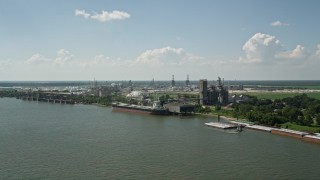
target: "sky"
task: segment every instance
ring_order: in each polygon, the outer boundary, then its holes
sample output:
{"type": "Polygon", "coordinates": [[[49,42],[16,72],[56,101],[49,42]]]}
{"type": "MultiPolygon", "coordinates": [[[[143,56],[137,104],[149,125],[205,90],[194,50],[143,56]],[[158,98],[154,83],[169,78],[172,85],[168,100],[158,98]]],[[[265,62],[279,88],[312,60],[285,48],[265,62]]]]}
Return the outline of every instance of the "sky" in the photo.
{"type": "Polygon", "coordinates": [[[258,0],[203,0],[199,1],[193,0],[103,0],[0,0],[0,81],[27,81],[84,80],[154,80],[171,80],[173,74],[176,80],[185,80],[188,74],[191,80],[208,79],[215,79],[219,76],[229,80],[319,80],[320,72],[320,10],[320,1],[308,0],[304,1],[300,0],[270,0],[266,1],[258,0]]]}

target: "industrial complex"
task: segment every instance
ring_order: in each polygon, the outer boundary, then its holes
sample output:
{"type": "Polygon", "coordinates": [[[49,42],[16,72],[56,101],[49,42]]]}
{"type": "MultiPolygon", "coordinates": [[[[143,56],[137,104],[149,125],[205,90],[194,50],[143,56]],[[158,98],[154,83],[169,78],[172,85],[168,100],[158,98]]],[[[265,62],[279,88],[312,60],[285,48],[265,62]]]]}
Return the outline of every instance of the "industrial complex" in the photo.
{"type": "Polygon", "coordinates": [[[144,112],[149,112],[149,108],[160,111],[159,107],[161,106],[161,113],[152,112],[152,114],[189,114],[193,112],[195,106],[200,105],[204,106],[221,105],[225,105],[230,101],[228,89],[224,84],[224,80],[218,77],[217,81],[209,81],[206,79],[202,79],[198,81],[190,81],[188,74],[185,81],[176,81],[173,74],[171,81],[161,81],[155,82],[153,78],[151,82],[134,82],[130,80],[129,81],[113,82],[106,82],[102,83],[95,80],[86,86],[57,88],[58,87],[44,87],[28,88],[18,89],[21,93],[18,98],[29,100],[66,104],[83,103],[80,97],[93,97],[122,96],[122,100],[118,100],[112,104],[113,107],[124,110],[124,109],[139,110],[140,106],[144,112]],[[160,105],[154,106],[155,103],[160,105]],[[167,112],[163,112],[164,109],[167,112]]]}
{"type": "Polygon", "coordinates": [[[229,94],[228,89],[224,87],[224,82],[223,80],[222,82],[220,77],[218,77],[217,85],[210,84],[208,88],[208,83],[206,79],[201,79],[199,82],[199,86],[200,104],[203,105],[216,105],[227,104],[229,101],[229,94]]]}
{"type": "MultiPolygon", "coordinates": [[[[151,82],[141,81],[123,81],[101,82],[95,81],[88,83],[84,83],[77,85],[74,81],[72,86],[66,86],[57,82],[52,86],[39,86],[45,83],[38,83],[37,86],[32,85],[28,86],[0,87],[8,92],[6,97],[15,97],[23,100],[65,104],[97,104],[111,106],[114,112],[121,112],[140,113],[154,115],[183,115],[208,113],[199,110],[213,109],[220,110],[222,105],[223,110],[228,110],[228,108],[232,108],[231,104],[236,102],[238,106],[246,101],[250,100],[249,96],[241,94],[241,92],[269,91],[279,91],[279,89],[266,88],[257,86],[246,88],[241,84],[226,85],[223,78],[218,77],[216,81],[204,79],[197,81],[190,81],[188,74],[185,81],[176,81],[173,74],[172,79],[167,81],[155,81],[153,78],[151,82]],[[215,106],[215,108],[210,108],[210,106],[215,106]]],[[[252,129],[269,132],[275,134],[290,136],[300,139],[320,143],[320,137],[319,133],[314,134],[307,132],[294,131],[282,128],[257,125],[252,124],[248,122],[230,121],[229,123],[219,122],[220,114],[218,114],[218,122],[204,123],[208,126],[224,129],[236,128],[240,131],[244,128],[252,129]]],[[[307,90],[292,89],[287,91],[291,91],[305,93],[307,90]]],[[[315,92],[318,90],[308,90],[310,92],[315,92]]]]}

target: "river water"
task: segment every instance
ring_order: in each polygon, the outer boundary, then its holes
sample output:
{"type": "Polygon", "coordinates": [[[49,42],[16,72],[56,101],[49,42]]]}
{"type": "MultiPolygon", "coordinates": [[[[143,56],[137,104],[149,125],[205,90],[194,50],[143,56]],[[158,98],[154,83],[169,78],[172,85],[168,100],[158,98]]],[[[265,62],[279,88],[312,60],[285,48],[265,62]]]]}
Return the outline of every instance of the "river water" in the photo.
{"type": "Polygon", "coordinates": [[[287,137],[246,129],[240,133],[221,130],[204,126],[205,122],[216,121],[215,117],[196,116],[190,117],[168,116],[154,116],[112,112],[112,108],[89,105],[66,105],[27,101],[5,98],[0,98],[0,179],[320,179],[320,145],[310,143],[287,137]]]}

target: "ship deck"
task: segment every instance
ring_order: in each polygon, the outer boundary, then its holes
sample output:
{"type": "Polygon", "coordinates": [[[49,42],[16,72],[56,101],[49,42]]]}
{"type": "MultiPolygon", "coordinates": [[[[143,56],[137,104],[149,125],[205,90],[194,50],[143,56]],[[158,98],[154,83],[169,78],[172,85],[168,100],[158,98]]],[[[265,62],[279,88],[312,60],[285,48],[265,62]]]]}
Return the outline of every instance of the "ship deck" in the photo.
{"type": "Polygon", "coordinates": [[[238,125],[228,123],[216,122],[208,122],[210,123],[205,123],[206,127],[207,126],[223,129],[227,129],[236,128],[237,126],[238,125]]]}
{"type": "Polygon", "coordinates": [[[112,106],[116,107],[123,108],[127,108],[140,109],[145,110],[152,110],[152,107],[148,106],[135,105],[122,103],[118,103],[120,104],[115,104],[112,106]]]}

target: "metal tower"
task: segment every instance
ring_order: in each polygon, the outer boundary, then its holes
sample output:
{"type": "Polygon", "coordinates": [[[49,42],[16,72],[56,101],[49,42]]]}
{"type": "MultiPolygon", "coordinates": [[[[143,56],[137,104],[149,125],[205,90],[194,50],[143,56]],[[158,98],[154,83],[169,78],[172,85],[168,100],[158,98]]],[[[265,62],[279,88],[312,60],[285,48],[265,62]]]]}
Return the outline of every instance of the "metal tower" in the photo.
{"type": "Polygon", "coordinates": [[[186,86],[190,86],[189,75],[187,75],[186,86]]]}
{"type": "Polygon", "coordinates": [[[172,75],[171,86],[174,87],[175,85],[174,75],[172,75]]]}

